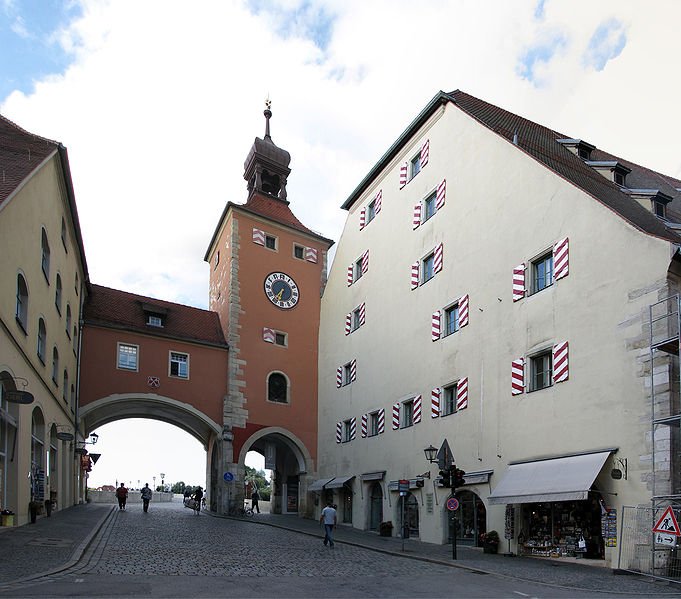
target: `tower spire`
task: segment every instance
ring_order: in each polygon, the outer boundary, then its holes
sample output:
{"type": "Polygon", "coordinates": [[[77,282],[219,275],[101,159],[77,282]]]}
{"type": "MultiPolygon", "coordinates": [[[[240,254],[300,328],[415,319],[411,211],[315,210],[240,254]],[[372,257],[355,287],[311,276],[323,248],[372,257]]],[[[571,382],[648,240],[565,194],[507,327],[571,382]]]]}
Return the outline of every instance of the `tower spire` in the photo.
{"type": "Polygon", "coordinates": [[[266,119],[266,127],[264,139],[267,139],[271,141],[270,128],[270,119],[272,115],[271,108],[271,101],[268,94],[265,103],[266,108],[263,113],[266,119]]]}

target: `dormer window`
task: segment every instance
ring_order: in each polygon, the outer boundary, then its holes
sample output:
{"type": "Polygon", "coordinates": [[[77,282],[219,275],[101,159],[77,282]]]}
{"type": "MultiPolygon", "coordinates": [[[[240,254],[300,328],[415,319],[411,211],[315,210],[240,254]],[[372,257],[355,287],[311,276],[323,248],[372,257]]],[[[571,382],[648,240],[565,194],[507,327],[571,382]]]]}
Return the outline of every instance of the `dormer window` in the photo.
{"type": "Polygon", "coordinates": [[[625,176],[622,172],[618,171],[614,171],[613,175],[615,183],[621,186],[625,186],[625,176]]]}
{"type": "Polygon", "coordinates": [[[588,161],[591,159],[591,153],[596,147],[582,140],[578,139],[566,138],[568,139],[561,139],[555,140],[560,144],[583,160],[588,161]]]}
{"type": "Polygon", "coordinates": [[[656,200],[654,201],[653,202],[653,210],[655,215],[661,218],[666,218],[666,204],[662,202],[656,200]]]}
{"type": "Polygon", "coordinates": [[[167,309],[161,306],[150,304],[143,304],[142,307],[145,317],[145,322],[147,326],[158,327],[164,327],[167,314],[167,309]]]}
{"type": "Polygon", "coordinates": [[[615,160],[601,161],[596,161],[586,160],[584,163],[591,167],[603,176],[621,187],[626,187],[626,177],[632,170],[615,160]]]}
{"type": "Polygon", "coordinates": [[[147,325],[152,326],[158,327],[162,327],[163,325],[163,321],[161,317],[156,315],[147,315],[147,325]]]}
{"type": "Polygon", "coordinates": [[[589,160],[590,159],[591,151],[585,147],[578,147],[578,156],[583,159],[585,160],[589,160]]]}

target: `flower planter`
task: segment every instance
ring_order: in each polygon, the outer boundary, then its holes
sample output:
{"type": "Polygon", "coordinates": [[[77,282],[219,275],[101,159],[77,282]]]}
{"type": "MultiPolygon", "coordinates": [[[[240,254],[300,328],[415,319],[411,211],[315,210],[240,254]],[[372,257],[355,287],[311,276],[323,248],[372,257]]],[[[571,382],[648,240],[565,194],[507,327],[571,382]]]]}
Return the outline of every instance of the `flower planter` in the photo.
{"type": "Polygon", "coordinates": [[[1,518],[1,523],[3,527],[8,526],[14,526],[14,514],[10,514],[12,515],[2,515],[1,518]]]}

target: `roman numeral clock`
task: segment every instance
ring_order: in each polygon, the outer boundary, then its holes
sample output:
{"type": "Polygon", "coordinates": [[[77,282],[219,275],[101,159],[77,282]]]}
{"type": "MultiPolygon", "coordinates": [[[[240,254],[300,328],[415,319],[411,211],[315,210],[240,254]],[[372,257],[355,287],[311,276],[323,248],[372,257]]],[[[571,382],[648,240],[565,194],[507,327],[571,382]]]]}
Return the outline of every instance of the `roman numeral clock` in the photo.
{"type": "Polygon", "coordinates": [[[300,296],[298,287],[294,280],[289,275],[279,272],[273,272],[266,277],[264,283],[264,290],[269,300],[276,306],[282,309],[291,309],[297,305],[300,296]]]}

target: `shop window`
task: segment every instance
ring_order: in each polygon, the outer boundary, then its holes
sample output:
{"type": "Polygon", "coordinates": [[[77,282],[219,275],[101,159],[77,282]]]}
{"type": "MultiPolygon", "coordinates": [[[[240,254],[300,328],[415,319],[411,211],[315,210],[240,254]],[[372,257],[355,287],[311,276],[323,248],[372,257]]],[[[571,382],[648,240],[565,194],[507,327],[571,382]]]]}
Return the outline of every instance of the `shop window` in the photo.
{"type": "Polygon", "coordinates": [[[444,335],[447,336],[454,333],[458,331],[460,327],[459,303],[457,302],[450,307],[445,309],[444,314],[445,318],[444,329],[444,335]]]}
{"type": "Polygon", "coordinates": [[[549,252],[531,263],[531,274],[532,278],[531,285],[532,293],[538,292],[552,285],[553,283],[553,252],[549,252]]]}
{"type": "Polygon", "coordinates": [[[453,384],[443,387],[442,392],[443,397],[442,400],[442,416],[446,416],[455,413],[456,409],[457,384],[453,384]]]}
{"type": "Polygon", "coordinates": [[[288,381],[284,374],[277,372],[269,374],[267,383],[268,393],[268,400],[277,403],[289,403],[288,392],[288,381]]]}
{"type": "Polygon", "coordinates": [[[118,345],[118,352],[117,367],[121,369],[134,371],[138,371],[138,353],[139,349],[137,345],[133,345],[120,343],[118,345]]]}
{"type": "Polygon", "coordinates": [[[530,366],[530,378],[529,391],[536,391],[551,386],[552,374],[552,354],[550,350],[536,355],[529,358],[530,366]]]}
{"type": "Polygon", "coordinates": [[[50,250],[49,243],[45,229],[43,227],[41,238],[41,265],[42,271],[49,285],[50,263],[50,250]]]}
{"type": "Polygon", "coordinates": [[[402,411],[401,418],[401,428],[407,428],[413,426],[414,422],[414,402],[412,399],[402,403],[401,410],[402,411]]]}
{"type": "Polygon", "coordinates": [[[175,352],[170,352],[170,376],[179,378],[188,379],[189,375],[189,355],[185,353],[175,352]]]}
{"type": "Polygon", "coordinates": [[[37,355],[43,365],[45,364],[46,344],[46,327],[44,319],[40,317],[38,325],[37,348],[37,355]]]}

